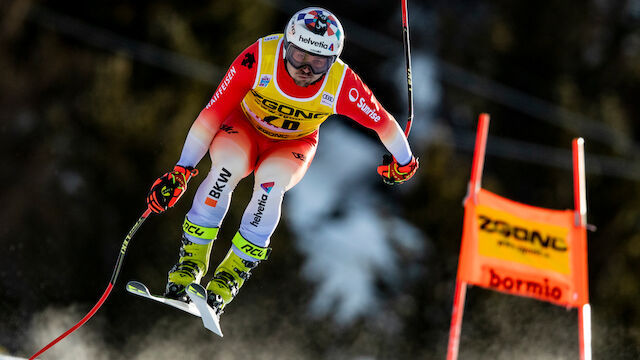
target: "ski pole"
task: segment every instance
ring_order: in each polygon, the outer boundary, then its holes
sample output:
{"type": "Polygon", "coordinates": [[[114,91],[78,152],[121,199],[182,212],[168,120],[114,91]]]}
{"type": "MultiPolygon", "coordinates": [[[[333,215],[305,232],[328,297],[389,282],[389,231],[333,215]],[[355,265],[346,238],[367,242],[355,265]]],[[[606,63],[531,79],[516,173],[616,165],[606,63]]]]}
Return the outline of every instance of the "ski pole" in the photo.
{"type": "Polygon", "coordinates": [[[411,127],[414,115],[413,106],[412,78],[411,71],[411,61],[410,46],[409,37],[408,14],[407,0],[402,0],[402,17],[403,35],[403,39],[406,67],[407,78],[408,92],[408,118],[405,130],[405,136],[408,137],[411,127]]]}
{"type": "Polygon", "coordinates": [[[152,209],[147,208],[145,212],[141,216],[133,226],[125,238],[122,244],[117,260],[116,265],[108,286],[99,300],[95,305],[78,323],[55,339],[29,358],[29,360],[32,360],[46,351],[67,336],[79,328],[86,322],[96,313],[106,300],[110,293],[115,283],[120,271],[129,243],[139,228],[150,214],[152,209]]]}
{"type": "MultiPolygon", "coordinates": [[[[404,133],[407,138],[410,132],[414,115],[413,104],[412,79],[411,70],[411,61],[409,37],[408,16],[407,0],[402,0],[402,16],[403,38],[404,49],[406,68],[408,91],[408,117],[404,133]]],[[[393,161],[393,157],[386,153],[383,157],[383,165],[388,165],[393,161]]],[[[392,180],[384,181],[391,186],[393,184],[392,180]]]]}

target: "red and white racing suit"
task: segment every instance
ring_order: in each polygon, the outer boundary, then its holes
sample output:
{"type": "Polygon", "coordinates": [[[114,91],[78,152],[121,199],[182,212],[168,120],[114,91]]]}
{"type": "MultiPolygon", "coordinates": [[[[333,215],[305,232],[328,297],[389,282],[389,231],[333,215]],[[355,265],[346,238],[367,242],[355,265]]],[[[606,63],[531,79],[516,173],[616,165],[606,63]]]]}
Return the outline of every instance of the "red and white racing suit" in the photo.
{"type": "MultiPolygon", "coordinates": [[[[318,128],[329,115],[341,114],[376,132],[383,144],[401,164],[408,163],[412,156],[406,137],[394,118],[381,106],[370,90],[348,66],[338,59],[324,77],[307,87],[297,86],[287,72],[283,58],[282,33],[259,39],[240,54],[232,64],[206,107],[202,110],[189,131],[178,165],[196,167],[208,150],[212,161],[211,170],[196,192],[192,207],[187,214],[188,221],[202,227],[219,227],[229,207],[232,193],[238,182],[253,171],[255,179],[252,197],[242,217],[239,234],[250,243],[259,247],[266,248],[279,221],[284,193],[301,180],[313,159],[318,141],[318,128]]],[[[248,261],[256,259],[234,246],[234,253],[248,261]]],[[[185,234],[191,241],[202,244],[209,242],[187,232],[185,234]]]]}

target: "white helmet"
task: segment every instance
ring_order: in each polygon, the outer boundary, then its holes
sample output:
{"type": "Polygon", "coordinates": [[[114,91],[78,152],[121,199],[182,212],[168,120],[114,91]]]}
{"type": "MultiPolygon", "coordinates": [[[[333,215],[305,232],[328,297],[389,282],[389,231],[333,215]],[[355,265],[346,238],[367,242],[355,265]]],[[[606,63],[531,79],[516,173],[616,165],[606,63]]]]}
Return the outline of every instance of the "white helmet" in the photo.
{"type": "Polygon", "coordinates": [[[317,7],[310,7],[299,11],[290,19],[285,29],[285,51],[291,43],[298,48],[312,54],[332,57],[332,63],[339,56],[343,48],[344,40],[344,31],[341,24],[331,12],[325,9],[317,7]]]}

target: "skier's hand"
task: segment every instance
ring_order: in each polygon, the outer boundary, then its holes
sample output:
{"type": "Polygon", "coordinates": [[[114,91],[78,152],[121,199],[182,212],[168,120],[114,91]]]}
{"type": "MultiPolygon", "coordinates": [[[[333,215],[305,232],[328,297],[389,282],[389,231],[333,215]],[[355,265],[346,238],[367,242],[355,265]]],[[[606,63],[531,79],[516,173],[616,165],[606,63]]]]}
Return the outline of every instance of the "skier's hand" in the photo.
{"type": "Polygon", "coordinates": [[[189,179],[198,174],[198,170],[193,168],[176,165],[173,170],[165,174],[156,180],[152,186],[146,199],[149,209],[156,213],[161,213],[169,208],[174,206],[175,204],[186,190],[189,179]]]}
{"type": "Polygon", "coordinates": [[[407,165],[400,165],[395,158],[389,155],[384,155],[382,165],[378,166],[377,170],[378,174],[382,176],[384,182],[389,185],[400,184],[410,179],[416,172],[419,166],[419,162],[417,158],[413,157],[407,165]]]}

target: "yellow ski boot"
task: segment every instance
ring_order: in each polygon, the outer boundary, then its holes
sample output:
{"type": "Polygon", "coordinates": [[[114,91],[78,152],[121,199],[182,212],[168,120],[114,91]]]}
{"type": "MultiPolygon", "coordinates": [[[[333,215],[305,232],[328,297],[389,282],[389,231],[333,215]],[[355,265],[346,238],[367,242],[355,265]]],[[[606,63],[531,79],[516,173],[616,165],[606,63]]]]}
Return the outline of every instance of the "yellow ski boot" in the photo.
{"type": "Polygon", "coordinates": [[[252,269],[256,268],[261,260],[266,260],[270,252],[271,248],[263,248],[252,244],[245,239],[237,232],[232,241],[236,247],[246,254],[257,259],[254,261],[245,260],[239,257],[231,248],[220,264],[216,269],[213,278],[207,285],[207,302],[216,312],[219,316],[223,311],[223,308],[232,301],[246,280],[250,278],[252,269]]]}
{"type": "Polygon", "coordinates": [[[193,235],[204,240],[209,240],[209,244],[198,244],[191,241],[183,234],[182,239],[182,245],[180,249],[178,263],[171,268],[168,274],[168,280],[165,291],[165,297],[187,302],[190,301],[185,291],[185,287],[194,282],[199,283],[202,277],[206,274],[208,269],[211,250],[219,228],[208,228],[200,227],[191,223],[186,218],[183,228],[186,233],[193,235]]]}

